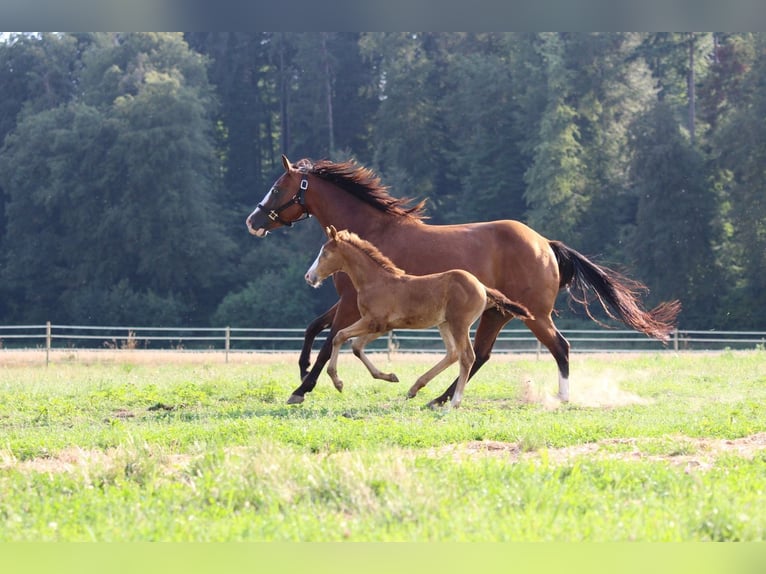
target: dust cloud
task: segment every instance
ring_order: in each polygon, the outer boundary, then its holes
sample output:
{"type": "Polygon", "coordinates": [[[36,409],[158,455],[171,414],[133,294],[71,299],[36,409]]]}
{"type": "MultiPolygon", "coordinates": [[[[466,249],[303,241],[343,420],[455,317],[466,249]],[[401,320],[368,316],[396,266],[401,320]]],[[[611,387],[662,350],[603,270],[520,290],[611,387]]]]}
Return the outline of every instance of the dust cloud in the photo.
{"type": "MultiPolygon", "coordinates": [[[[620,387],[620,375],[609,371],[596,375],[590,375],[585,372],[578,372],[576,377],[570,379],[570,404],[578,406],[602,408],[650,404],[654,401],[625,390],[620,387]]],[[[550,389],[541,382],[528,379],[523,382],[522,393],[522,401],[529,404],[538,404],[547,410],[555,410],[563,404],[556,395],[557,388],[555,386],[550,389]]]]}

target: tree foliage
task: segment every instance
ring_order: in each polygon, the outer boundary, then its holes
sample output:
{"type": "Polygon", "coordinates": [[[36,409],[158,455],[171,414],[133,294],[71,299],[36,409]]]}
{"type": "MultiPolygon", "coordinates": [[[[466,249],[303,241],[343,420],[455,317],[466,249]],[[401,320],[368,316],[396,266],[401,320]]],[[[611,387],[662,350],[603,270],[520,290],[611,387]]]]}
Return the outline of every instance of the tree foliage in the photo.
{"type": "MultiPolygon", "coordinates": [[[[140,293],[180,301],[174,321],[198,320],[197,311],[210,312],[210,293],[221,287],[231,243],[223,231],[215,150],[209,121],[211,97],[202,59],[188,50],[180,35],[95,36],[92,46],[81,55],[77,96],[36,113],[23,112],[14,131],[7,138],[0,161],[0,180],[7,194],[7,227],[3,247],[3,279],[14,294],[14,313],[23,318],[104,322],[102,316],[77,314],[71,310],[86,308],[78,300],[83,289],[109,300],[112,287],[119,284],[140,293]]],[[[156,320],[149,307],[137,320],[156,320]]]]}
{"type": "Polygon", "coordinates": [[[334,302],[331,286],[315,293],[303,284],[302,275],[322,240],[322,231],[309,222],[258,241],[246,234],[244,219],[282,171],[280,156],[357,160],[377,170],[396,196],[428,197],[431,224],[510,218],[525,221],[542,233],[619,266],[651,287],[651,299],[680,298],[684,304],[683,327],[763,327],[766,289],[765,125],[766,41],[763,34],[681,33],[396,33],[106,33],[11,35],[0,47],[0,321],[130,322],[301,326],[334,302]]]}

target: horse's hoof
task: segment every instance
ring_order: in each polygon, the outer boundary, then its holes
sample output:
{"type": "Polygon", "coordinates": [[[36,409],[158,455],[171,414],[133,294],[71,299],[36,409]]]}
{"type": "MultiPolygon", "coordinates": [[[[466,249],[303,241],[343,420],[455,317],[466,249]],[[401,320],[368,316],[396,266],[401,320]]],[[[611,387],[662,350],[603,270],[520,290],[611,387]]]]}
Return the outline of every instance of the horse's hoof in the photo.
{"type": "Polygon", "coordinates": [[[304,396],[295,394],[293,394],[287,399],[287,404],[299,404],[303,402],[304,402],[304,396]]]}
{"type": "Polygon", "coordinates": [[[441,400],[438,398],[431,400],[426,406],[431,409],[441,408],[440,407],[447,401],[445,400],[441,400]]]}
{"type": "Polygon", "coordinates": [[[569,403],[570,399],[568,395],[565,395],[565,396],[559,393],[555,396],[563,403],[569,403]]]}

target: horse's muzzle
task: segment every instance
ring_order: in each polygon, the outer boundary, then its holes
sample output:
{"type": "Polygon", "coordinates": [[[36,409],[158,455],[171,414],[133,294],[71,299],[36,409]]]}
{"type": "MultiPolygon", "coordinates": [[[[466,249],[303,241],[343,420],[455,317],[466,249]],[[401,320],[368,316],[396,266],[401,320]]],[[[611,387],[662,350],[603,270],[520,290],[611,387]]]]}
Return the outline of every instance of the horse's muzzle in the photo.
{"type": "Polygon", "coordinates": [[[323,281],[322,279],[315,275],[310,273],[306,273],[304,277],[306,281],[311,287],[316,288],[320,287],[323,281]]]}
{"type": "Polygon", "coordinates": [[[265,237],[268,233],[268,231],[262,227],[257,228],[253,228],[249,216],[246,222],[246,226],[250,234],[255,236],[261,238],[265,237]]]}

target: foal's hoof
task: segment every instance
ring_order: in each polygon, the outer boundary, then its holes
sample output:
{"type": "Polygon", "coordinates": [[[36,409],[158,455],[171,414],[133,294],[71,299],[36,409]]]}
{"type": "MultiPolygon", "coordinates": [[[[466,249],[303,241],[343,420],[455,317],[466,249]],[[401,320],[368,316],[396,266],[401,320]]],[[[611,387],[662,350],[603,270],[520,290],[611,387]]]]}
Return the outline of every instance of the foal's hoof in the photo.
{"type": "Polygon", "coordinates": [[[303,402],[304,402],[304,396],[295,394],[293,394],[287,399],[287,404],[299,404],[303,402]]]}
{"type": "Polygon", "coordinates": [[[334,383],[334,386],[338,392],[342,392],[343,388],[343,382],[341,381],[336,382],[338,383],[334,383]]]}
{"type": "Polygon", "coordinates": [[[389,382],[396,383],[400,382],[398,378],[394,373],[389,373],[391,374],[387,374],[384,378],[384,380],[386,380],[389,382]]]}

